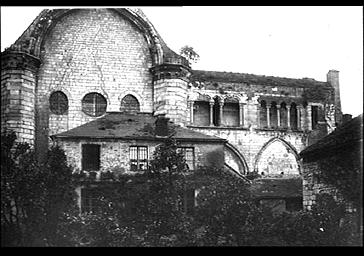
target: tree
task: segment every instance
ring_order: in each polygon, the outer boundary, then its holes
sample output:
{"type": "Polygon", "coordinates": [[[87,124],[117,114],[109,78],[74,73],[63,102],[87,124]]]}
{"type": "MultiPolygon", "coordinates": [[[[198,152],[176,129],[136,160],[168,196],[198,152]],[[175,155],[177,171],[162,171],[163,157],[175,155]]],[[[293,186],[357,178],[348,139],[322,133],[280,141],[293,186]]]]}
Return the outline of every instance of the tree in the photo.
{"type": "Polygon", "coordinates": [[[180,55],[184,57],[188,60],[190,66],[193,63],[191,62],[195,63],[199,60],[200,56],[199,55],[191,46],[185,45],[180,50],[180,55]]]}
{"type": "Polygon", "coordinates": [[[72,180],[72,169],[66,164],[66,157],[62,149],[56,146],[49,149],[47,155],[47,160],[43,165],[38,162],[33,149],[26,143],[22,143],[16,142],[16,136],[14,132],[7,132],[1,136],[1,216],[2,238],[1,242],[3,246],[18,246],[51,245],[57,242],[59,238],[55,233],[60,222],[61,217],[66,210],[74,206],[74,188],[72,180]]]}

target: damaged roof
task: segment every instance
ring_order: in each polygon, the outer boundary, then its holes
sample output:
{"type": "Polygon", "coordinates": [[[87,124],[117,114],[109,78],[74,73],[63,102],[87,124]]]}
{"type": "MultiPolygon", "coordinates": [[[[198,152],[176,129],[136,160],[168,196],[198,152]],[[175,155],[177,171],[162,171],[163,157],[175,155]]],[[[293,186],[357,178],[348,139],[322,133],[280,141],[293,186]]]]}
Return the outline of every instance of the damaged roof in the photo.
{"type": "Polygon", "coordinates": [[[328,89],[332,88],[330,84],[326,82],[317,81],[313,79],[309,78],[305,78],[299,79],[280,77],[270,76],[258,75],[243,73],[226,72],[216,71],[192,70],[191,81],[210,82],[224,82],[252,84],[258,84],[272,86],[300,87],[304,88],[308,88],[323,87],[328,89]]]}
{"type": "Polygon", "coordinates": [[[288,179],[278,178],[275,179],[271,178],[267,178],[265,179],[257,179],[253,180],[250,187],[250,191],[251,191],[253,196],[257,198],[287,198],[302,197],[302,178],[286,178],[288,179]]]}
{"type": "MultiPolygon", "coordinates": [[[[161,138],[156,135],[155,123],[158,118],[149,113],[139,113],[135,114],[129,113],[109,112],[104,116],[67,131],[50,136],[55,138],[76,139],[88,138],[95,139],[122,139],[145,140],[155,140],[161,138]]],[[[206,135],[177,125],[169,121],[168,124],[168,128],[169,134],[174,134],[174,138],[180,141],[191,141],[216,142],[223,143],[227,140],[218,137],[206,135]]]]}
{"type": "Polygon", "coordinates": [[[338,127],[331,133],[319,140],[302,151],[299,155],[304,158],[314,156],[328,155],[332,153],[337,154],[339,148],[354,146],[359,144],[357,143],[362,143],[363,137],[363,113],[344,124],[338,127]]]}

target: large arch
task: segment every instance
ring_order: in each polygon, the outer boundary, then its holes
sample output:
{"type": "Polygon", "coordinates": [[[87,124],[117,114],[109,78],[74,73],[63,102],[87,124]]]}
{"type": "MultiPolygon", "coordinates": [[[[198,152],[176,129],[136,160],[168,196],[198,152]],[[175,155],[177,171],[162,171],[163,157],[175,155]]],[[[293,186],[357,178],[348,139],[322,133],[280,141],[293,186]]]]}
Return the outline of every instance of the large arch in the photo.
{"type": "MultiPolygon", "coordinates": [[[[235,167],[228,163],[227,164],[238,172],[242,175],[246,175],[249,171],[247,163],[244,156],[243,155],[238,149],[228,142],[225,145],[225,152],[229,154],[227,155],[231,155],[231,157],[228,156],[230,158],[232,157],[231,161],[236,161],[235,165],[239,168],[238,169],[237,171],[235,167]]],[[[227,162],[227,157],[226,155],[225,158],[225,162],[227,162]]]]}
{"type": "Polygon", "coordinates": [[[254,166],[254,171],[260,174],[265,173],[262,175],[285,175],[290,174],[297,175],[301,175],[301,169],[298,152],[292,145],[283,139],[278,137],[275,137],[266,142],[261,149],[257,155],[255,159],[254,166]],[[262,171],[262,167],[266,167],[266,171],[262,171]],[[278,164],[278,166],[274,166],[274,164],[278,164]],[[270,148],[272,152],[269,152],[270,148]],[[266,164],[270,165],[272,166],[267,166],[266,164]],[[268,162],[266,163],[266,159],[268,162]],[[285,153],[284,148],[286,151],[285,153]]]}
{"type": "MultiPolygon", "coordinates": [[[[46,9],[41,12],[22,35],[8,48],[4,51],[15,51],[28,53],[40,59],[42,47],[47,34],[61,18],[73,12],[79,11],[81,9],[46,9]]],[[[153,65],[158,65],[163,63],[164,48],[167,47],[160,36],[153,26],[140,9],[136,8],[111,8],[111,10],[126,18],[137,28],[143,33],[149,47],[151,53],[153,65]]]]}

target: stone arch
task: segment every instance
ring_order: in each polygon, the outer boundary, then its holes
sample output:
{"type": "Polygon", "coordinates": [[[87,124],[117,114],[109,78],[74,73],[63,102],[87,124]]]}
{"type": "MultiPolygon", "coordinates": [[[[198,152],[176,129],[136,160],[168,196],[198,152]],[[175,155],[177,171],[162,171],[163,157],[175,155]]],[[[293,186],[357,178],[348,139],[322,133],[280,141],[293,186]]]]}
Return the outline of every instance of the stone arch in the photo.
{"type": "Polygon", "coordinates": [[[289,143],[283,139],[278,137],[275,137],[266,142],[261,149],[255,158],[254,171],[260,174],[271,176],[279,176],[281,177],[287,175],[301,175],[301,170],[299,156],[295,148],[289,143]]]}
{"type": "Polygon", "coordinates": [[[124,92],[118,96],[118,101],[121,102],[121,101],[125,96],[130,95],[131,95],[136,98],[140,105],[141,110],[142,110],[143,104],[143,100],[139,93],[138,93],[134,91],[132,91],[128,90],[124,92]]]}
{"type": "MultiPolygon", "coordinates": [[[[79,9],[44,9],[31,24],[25,32],[17,39],[15,43],[8,48],[7,51],[19,51],[27,53],[39,58],[40,58],[43,45],[46,37],[49,32],[61,18],[72,13],[79,11],[79,9]]],[[[142,32],[150,49],[153,65],[158,65],[163,63],[163,49],[162,47],[163,41],[153,26],[140,9],[134,8],[111,8],[111,10],[117,13],[127,19],[137,28],[142,32]]]]}
{"type": "Polygon", "coordinates": [[[246,175],[249,171],[247,163],[244,156],[243,155],[236,147],[231,144],[232,143],[227,142],[225,145],[225,163],[229,165],[228,166],[234,169],[242,175],[246,175]]]}

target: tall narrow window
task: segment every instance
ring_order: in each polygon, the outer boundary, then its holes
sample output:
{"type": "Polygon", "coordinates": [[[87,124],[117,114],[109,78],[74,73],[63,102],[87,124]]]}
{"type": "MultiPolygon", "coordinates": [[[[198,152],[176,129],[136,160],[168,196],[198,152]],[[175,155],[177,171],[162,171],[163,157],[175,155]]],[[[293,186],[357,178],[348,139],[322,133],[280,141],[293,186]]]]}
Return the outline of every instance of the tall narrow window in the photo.
{"type": "Polygon", "coordinates": [[[277,128],[278,126],[277,108],[277,106],[276,102],[272,102],[271,104],[270,113],[270,124],[271,128],[277,128]]]}
{"type": "Polygon", "coordinates": [[[318,118],[318,106],[311,106],[311,117],[312,125],[312,129],[316,129],[317,128],[318,118]]]}
{"type": "Polygon", "coordinates": [[[140,105],[137,99],[132,95],[128,94],[123,98],[121,102],[120,111],[132,113],[136,113],[140,111],[140,105]]]}
{"type": "Polygon", "coordinates": [[[221,124],[220,107],[221,104],[220,103],[217,97],[214,99],[213,116],[213,122],[214,126],[220,126],[221,124]]]}
{"type": "Polygon", "coordinates": [[[280,106],[280,126],[283,128],[287,128],[288,126],[287,122],[288,118],[287,115],[288,111],[287,110],[287,106],[285,102],[282,102],[280,106]]]}
{"type": "Polygon", "coordinates": [[[86,114],[90,116],[97,117],[103,115],[106,111],[107,104],[106,100],[101,94],[97,93],[90,93],[86,95],[85,95],[83,99],[82,100],[82,111],[86,114]]]}
{"type": "Polygon", "coordinates": [[[66,95],[62,92],[60,91],[56,91],[51,94],[49,99],[50,109],[53,114],[59,115],[66,114],[66,113],[68,109],[68,99],[66,95]]]}
{"type": "Polygon", "coordinates": [[[267,126],[267,112],[266,103],[263,99],[260,104],[260,127],[262,128],[266,128],[267,126]]]}
{"type": "Polygon", "coordinates": [[[193,124],[199,126],[209,126],[210,122],[210,106],[209,102],[203,101],[196,101],[194,102],[193,117],[193,124]]]}
{"type": "Polygon", "coordinates": [[[225,100],[223,108],[223,115],[222,120],[223,118],[223,124],[226,126],[232,127],[233,126],[239,126],[239,104],[237,100],[233,99],[229,99],[229,101],[225,100]]]}
{"type": "Polygon", "coordinates": [[[82,169],[88,171],[98,171],[100,168],[100,145],[92,144],[86,144],[82,145],[82,169]]]}
{"type": "Polygon", "coordinates": [[[184,156],[186,161],[187,167],[188,165],[189,170],[194,170],[195,168],[194,152],[194,148],[192,147],[179,147],[178,150],[178,152],[181,152],[184,156]]]}
{"type": "Polygon", "coordinates": [[[295,103],[291,103],[290,114],[290,125],[293,130],[297,130],[298,126],[298,120],[297,111],[297,107],[295,103]]]}
{"type": "Polygon", "coordinates": [[[148,148],[145,146],[131,146],[129,149],[130,165],[131,171],[143,171],[147,169],[148,165],[148,148]]]}

